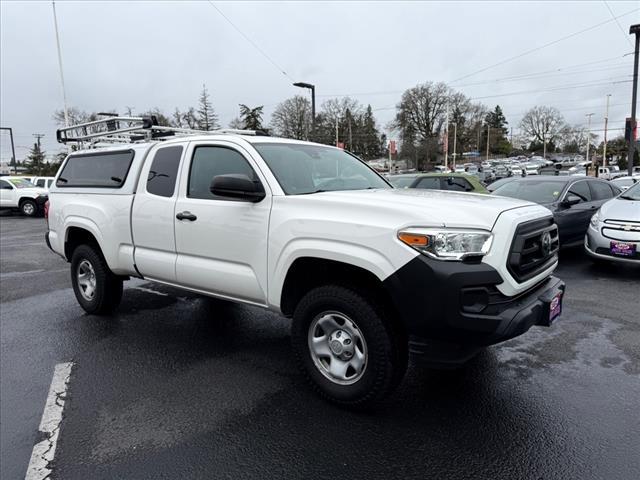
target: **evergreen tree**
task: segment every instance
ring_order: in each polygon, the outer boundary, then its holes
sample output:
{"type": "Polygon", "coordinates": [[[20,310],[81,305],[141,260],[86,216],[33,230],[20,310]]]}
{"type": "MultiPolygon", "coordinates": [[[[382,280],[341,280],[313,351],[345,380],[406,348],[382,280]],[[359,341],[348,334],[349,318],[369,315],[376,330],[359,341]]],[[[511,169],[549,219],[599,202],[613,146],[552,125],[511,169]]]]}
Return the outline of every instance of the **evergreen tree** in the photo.
{"type": "Polygon", "coordinates": [[[35,142],[27,158],[27,164],[26,164],[28,172],[35,175],[40,175],[42,171],[45,166],[45,152],[41,148],[39,142],[35,142]]]}
{"type": "Polygon", "coordinates": [[[242,123],[244,129],[251,130],[259,130],[263,129],[262,122],[263,106],[256,107],[252,109],[246,105],[240,103],[240,119],[242,123]]]}
{"type": "Polygon", "coordinates": [[[199,98],[199,106],[196,119],[197,123],[199,129],[207,131],[215,130],[219,128],[218,119],[210,100],[210,96],[205,85],[203,83],[203,89],[199,98]]]}

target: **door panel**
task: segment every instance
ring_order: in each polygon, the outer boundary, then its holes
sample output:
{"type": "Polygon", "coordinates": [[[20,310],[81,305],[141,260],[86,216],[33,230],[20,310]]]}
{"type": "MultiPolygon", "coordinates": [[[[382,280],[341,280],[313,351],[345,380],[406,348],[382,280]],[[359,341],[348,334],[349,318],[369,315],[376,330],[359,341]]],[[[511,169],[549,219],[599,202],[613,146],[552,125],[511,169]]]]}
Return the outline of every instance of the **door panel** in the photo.
{"type": "Polygon", "coordinates": [[[173,145],[172,146],[159,148],[151,159],[146,162],[142,171],[133,206],[133,236],[135,247],[135,263],[138,269],[143,276],[170,282],[176,282],[175,266],[177,256],[176,254],[174,225],[175,217],[175,206],[177,195],[177,181],[180,171],[181,159],[185,145],[173,145]]]}
{"type": "Polygon", "coordinates": [[[581,198],[581,202],[568,208],[560,207],[556,214],[557,222],[559,226],[560,240],[561,244],[577,243],[582,241],[587,230],[591,216],[595,213],[597,207],[593,201],[589,187],[586,180],[581,180],[571,185],[563,197],[564,199],[568,195],[575,195],[581,198]]]}
{"type": "Polygon", "coordinates": [[[186,162],[181,180],[180,191],[176,205],[176,214],[182,213],[191,216],[181,220],[175,219],[176,245],[177,253],[176,276],[178,284],[216,294],[230,296],[266,305],[267,289],[267,253],[268,225],[271,206],[271,195],[264,179],[257,173],[252,160],[246,151],[222,142],[209,142],[191,146],[187,156],[191,161],[190,167],[186,162]],[[208,192],[208,186],[215,175],[242,174],[264,185],[267,196],[257,203],[218,197],[208,192]]]}
{"type": "Polygon", "coordinates": [[[5,207],[17,206],[16,195],[16,189],[11,186],[9,182],[3,179],[0,179],[0,187],[5,187],[0,189],[0,206],[5,207]]]}

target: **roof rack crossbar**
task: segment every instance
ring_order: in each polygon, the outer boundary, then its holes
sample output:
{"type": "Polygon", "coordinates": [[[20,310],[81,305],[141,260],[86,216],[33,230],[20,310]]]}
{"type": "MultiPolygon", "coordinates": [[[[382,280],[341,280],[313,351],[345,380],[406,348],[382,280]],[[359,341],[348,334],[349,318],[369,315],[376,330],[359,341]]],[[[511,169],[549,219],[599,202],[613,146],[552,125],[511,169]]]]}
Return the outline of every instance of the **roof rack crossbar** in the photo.
{"type": "Polygon", "coordinates": [[[107,142],[116,142],[131,143],[148,140],[158,140],[177,135],[196,135],[229,134],[250,135],[255,136],[268,135],[265,131],[253,130],[223,129],[208,131],[186,128],[182,128],[158,125],[155,116],[143,117],[118,117],[110,116],[103,119],[83,123],[58,129],[56,135],[59,143],[82,143],[88,140],[92,146],[102,141],[107,142]]]}

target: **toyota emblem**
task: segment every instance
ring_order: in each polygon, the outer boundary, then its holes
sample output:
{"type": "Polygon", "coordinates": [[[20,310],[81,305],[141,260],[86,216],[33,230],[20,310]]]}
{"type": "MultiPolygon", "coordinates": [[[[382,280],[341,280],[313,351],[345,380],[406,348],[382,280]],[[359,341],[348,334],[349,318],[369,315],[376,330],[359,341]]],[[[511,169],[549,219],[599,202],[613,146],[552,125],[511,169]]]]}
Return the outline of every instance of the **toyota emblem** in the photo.
{"type": "Polygon", "coordinates": [[[551,236],[549,232],[545,232],[542,234],[541,241],[541,250],[544,256],[545,256],[549,255],[551,248],[551,236]]]}

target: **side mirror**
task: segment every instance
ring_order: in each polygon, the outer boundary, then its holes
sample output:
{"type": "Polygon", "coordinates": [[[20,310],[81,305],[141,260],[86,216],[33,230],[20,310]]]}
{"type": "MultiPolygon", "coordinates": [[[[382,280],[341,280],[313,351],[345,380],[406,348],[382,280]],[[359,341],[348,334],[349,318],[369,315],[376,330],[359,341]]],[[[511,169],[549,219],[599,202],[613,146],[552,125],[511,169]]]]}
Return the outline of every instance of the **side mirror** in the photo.
{"type": "Polygon", "coordinates": [[[241,174],[226,174],[213,177],[210,188],[211,193],[217,196],[244,200],[256,203],[261,201],[266,195],[261,183],[250,180],[248,176],[241,174]]]}
{"type": "Polygon", "coordinates": [[[581,198],[575,195],[570,194],[561,202],[562,206],[567,207],[567,208],[573,205],[575,205],[581,202],[581,198]]]}

